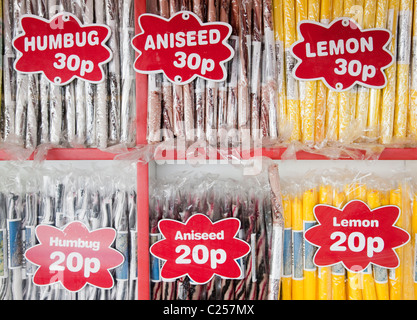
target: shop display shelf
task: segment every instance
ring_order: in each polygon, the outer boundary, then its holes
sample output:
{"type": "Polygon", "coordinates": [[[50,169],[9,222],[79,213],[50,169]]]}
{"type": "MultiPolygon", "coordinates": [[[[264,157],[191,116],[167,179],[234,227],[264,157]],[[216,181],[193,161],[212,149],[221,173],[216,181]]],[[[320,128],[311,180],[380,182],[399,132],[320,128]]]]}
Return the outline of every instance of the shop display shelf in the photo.
{"type": "MultiPolygon", "coordinates": [[[[137,222],[138,242],[137,246],[138,254],[138,297],[141,301],[150,299],[149,256],[149,198],[153,196],[149,192],[149,164],[138,162],[137,167],[137,222]]],[[[80,160],[96,161],[103,160],[113,160],[119,154],[92,148],[55,148],[47,151],[45,160],[73,161],[80,160]]],[[[142,74],[136,73],[137,116],[136,125],[136,139],[138,147],[147,144],[146,138],[147,126],[147,76],[142,74]]],[[[230,149],[222,150],[216,154],[214,158],[207,156],[209,160],[220,160],[225,159],[223,155],[236,155],[242,159],[249,159],[254,156],[261,156],[269,158],[273,160],[282,160],[287,148],[262,148],[249,151],[242,151],[230,149]]],[[[358,151],[361,159],[384,160],[417,160],[417,148],[386,148],[380,153],[378,157],[368,157],[367,151],[358,151]]],[[[155,160],[187,160],[186,151],[176,150],[168,150],[168,155],[155,153],[155,160]]],[[[310,153],[306,151],[299,151],[295,153],[295,159],[302,160],[326,160],[330,158],[317,153],[310,153]]],[[[138,24],[138,18],[141,14],[146,12],[146,1],[142,0],[135,0],[135,18],[136,34],[140,32],[138,24]]],[[[4,150],[0,150],[0,161],[16,160],[16,156],[4,150]]],[[[32,160],[36,159],[36,154],[32,154],[27,160],[32,160]]],[[[343,160],[355,159],[351,157],[347,157],[343,160]]]]}

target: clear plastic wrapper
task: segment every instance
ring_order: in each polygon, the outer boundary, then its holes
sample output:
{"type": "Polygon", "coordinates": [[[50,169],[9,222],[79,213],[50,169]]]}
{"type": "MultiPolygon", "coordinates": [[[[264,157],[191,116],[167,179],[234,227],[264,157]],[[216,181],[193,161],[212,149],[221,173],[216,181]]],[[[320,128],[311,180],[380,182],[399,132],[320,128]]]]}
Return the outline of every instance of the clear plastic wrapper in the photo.
{"type": "Polygon", "coordinates": [[[4,78],[4,106],[2,110],[2,132],[3,148],[11,148],[17,146],[34,151],[38,146],[47,144],[53,147],[97,147],[101,149],[116,145],[131,147],[135,145],[135,119],[136,115],[135,74],[132,66],[134,55],[134,50],[130,43],[134,30],[134,1],[129,0],[115,2],[98,0],[56,1],[20,1],[9,0],[3,1],[4,17],[4,38],[3,43],[5,55],[3,62],[4,78]],[[16,55],[12,45],[13,38],[19,35],[20,18],[25,14],[31,14],[50,20],[55,14],[66,11],[75,15],[82,24],[100,23],[109,26],[111,30],[111,36],[107,43],[113,53],[113,60],[102,66],[105,77],[104,82],[96,85],[77,78],[67,85],[61,86],[50,83],[43,74],[24,74],[14,71],[13,66],[16,55]]]}
{"type": "Polygon", "coordinates": [[[267,96],[268,104],[269,124],[268,137],[272,140],[276,140],[278,137],[278,115],[276,106],[277,104],[277,83],[276,48],[274,38],[273,13],[273,5],[272,1],[268,0],[263,2],[263,18],[264,32],[265,62],[266,68],[264,75],[267,81],[265,96],[267,96]]]}
{"type": "MultiPolygon", "coordinates": [[[[39,121],[39,144],[45,144],[50,142],[49,137],[49,86],[50,84],[45,75],[41,74],[39,78],[39,114],[40,112],[39,121]]],[[[38,2],[37,14],[43,18],[48,18],[47,4],[47,0],[39,1],[38,2]]],[[[7,141],[5,135],[4,137],[5,141],[7,141]]]]}
{"type": "Polygon", "coordinates": [[[1,166],[2,179],[0,195],[0,229],[4,242],[1,249],[3,255],[0,285],[1,300],[122,300],[137,299],[137,253],[136,194],[134,166],[120,164],[113,169],[99,170],[93,166],[78,168],[61,164],[59,169],[46,166],[37,166],[35,170],[29,165],[6,163],[1,166]],[[105,290],[89,284],[77,292],[69,291],[60,282],[41,286],[36,285],[32,280],[39,267],[26,259],[24,255],[27,250],[39,244],[35,231],[37,226],[46,225],[62,228],[74,221],[82,221],[91,231],[107,227],[116,229],[116,238],[112,246],[124,255],[125,259],[123,265],[109,271],[114,279],[114,287],[105,290]]]}
{"type": "Polygon", "coordinates": [[[239,49],[239,67],[238,90],[238,128],[242,136],[242,140],[246,130],[250,130],[250,100],[249,98],[250,82],[251,40],[252,42],[251,27],[252,22],[251,18],[252,2],[244,0],[242,1],[238,1],[239,5],[239,49]]]}
{"type": "Polygon", "coordinates": [[[293,78],[292,71],[295,65],[295,60],[290,53],[290,49],[296,40],[296,29],[295,10],[294,1],[283,1],[284,5],[283,11],[284,17],[284,45],[285,55],[284,53],[285,62],[286,100],[287,108],[286,117],[286,121],[291,128],[290,141],[299,141],[301,137],[300,112],[300,104],[298,88],[298,82],[293,78]]]}
{"type": "MultiPolygon", "coordinates": [[[[223,130],[227,128],[228,100],[227,91],[227,81],[221,81],[218,86],[218,118],[219,138],[220,144],[223,140],[223,137],[219,136],[224,132],[223,130]]],[[[219,20],[222,22],[229,23],[230,9],[231,5],[230,0],[224,0],[226,1],[221,1],[220,6],[219,20]]]]}
{"type": "MultiPolygon", "coordinates": [[[[262,4],[259,0],[253,2],[253,9],[252,44],[251,55],[252,53],[251,68],[250,92],[251,114],[251,128],[252,134],[258,137],[260,132],[263,136],[264,129],[260,127],[261,109],[261,104],[260,100],[261,92],[261,76],[262,68],[261,64],[263,60],[262,57],[262,4]]],[[[262,122],[263,126],[268,125],[263,120],[262,122]]]]}
{"type": "MultiPolygon", "coordinates": [[[[377,137],[380,130],[380,118],[381,100],[382,90],[371,89],[370,91],[368,113],[367,120],[367,124],[368,130],[367,135],[372,138],[377,137]]],[[[387,23],[388,7],[388,1],[378,1],[376,9],[375,18],[375,27],[380,28],[386,28],[387,23]]]]}
{"type": "MultiPolygon", "coordinates": [[[[395,96],[397,65],[398,64],[394,63],[387,69],[387,78],[388,82],[386,87],[383,90],[382,96],[381,113],[381,143],[386,144],[391,144],[392,142],[393,131],[395,100],[395,96]]],[[[388,14],[388,22],[387,26],[389,30],[393,33],[393,39],[397,39],[397,29],[398,17],[399,1],[394,1],[389,5],[388,14]]],[[[390,51],[395,54],[394,58],[396,62],[396,58],[397,50],[395,40],[390,45],[390,51]]]]}
{"type": "Polygon", "coordinates": [[[276,300],[280,297],[281,289],[281,278],[283,274],[283,270],[284,230],[285,225],[284,218],[283,205],[280,182],[278,167],[277,165],[271,165],[268,170],[269,172],[269,179],[271,191],[272,226],[271,254],[270,271],[268,293],[268,300],[276,300]]]}
{"type": "MultiPolygon", "coordinates": [[[[228,80],[227,88],[228,92],[227,103],[227,124],[229,129],[235,131],[235,135],[230,135],[235,138],[234,142],[238,141],[237,129],[238,127],[238,91],[237,87],[238,77],[239,59],[235,57],[229,64],[228,69],[228,80]]],[[[238,55],[240,50],[239,37],[238,39],[239,17],[239,9],[237,0],[231,0],[230,17],[230,23],[232,27],[232,32],[229,43],[233,49],[236,55],[238,55]]]]}
{"type": "MultiPolygon", "coordinates": [[[[91,121],[91,116],[87,117],[87,102],[90,103],[89,98],[90,97],[87,92],[87,88],[84,81],[76,79],[72,86],[75,87],[72,96],[76,98],[74,102],[75,106],[75,118],[74,124],[76,124],[76,128],[74,131],[74,136],[78,137],[70,139],[70,132],[73,133],[69,128],[67,129],[68,133],[68,139],[71,145],[75,145],[77,144],[82,145],[87,142],[87,120],[91,121]]],[[[69,8],[67,8],[68,11],[73,13],[83,24],[84,22],[84,16],[88,14],[88,10],[92,10],[94,8],[85,8],[80,0],[72,3],[69,8]],[[83,14],[83,10],[87,9],[87,12],[83,14]]],[[[89,19],[87,18],[87,24],[89,19]]]]}
{"type": "MultiPolygon", "coordinates": [[[[301,102],[302,124],[302,140],[304,144],[311,145],[314,141],[315,135],[314,131],[316,128],[315,122],[316,118],[316,97],[318,82],[316,81],[310,81],[305,83],[305,91],[303,99],[301,102]]],[[[308,3],[308,20],[313,21],[319,21],[320,16],[320,1],[312,1],[308,3]]]]}
{"type": "MultiPolygon", "coordinates": [[[[3,4],[1,1],[0,6],[1,22],[1,26],[0,30],[2,35],[1,38],[0,50],[1,48],[2,52],[4,52],[3,49],[3,4]]],[[[1,70],[0,77],[0,86],[2,89],[3,85],[3,59],[4,61],[3,54],[2,57],[0,59],[0,72],[1,70]]],[[[3,101],[3,91],[0,95],[1,98],[0,101],[3,101]]],[[[4,119],[1,115],[1,112],[0,114],[0,121],[4,121],[4,119]]],[[[1,125],[0,128],[1,130],[1,125]]]]}
{"type": "MultiPolygon", "coordinates": [[[[323,142],[325,138],[326,109],[327,92],[327,88],[323,82],[319,81],[317,83],[316,101],[315,124],[314,135],[315,139],[315,143],[320,146],[323,142]]],[[[324,24],[328,24],[330,20],[332,4],[331,0],[321,0],[320,3],[320,23],[324,24]]]]}
{"type": "Polygon", "coordinates": [[[409,133],[411,139],[415,140],[417,136],[417,36],[417,26],[416,22],[417,16],[417,6],[414,6],[413,17],[412,43],[411,54],[410,70],[411,74],[410,87],[410,105],[408,117],[409,133]]]}
{"type": "Polygon", "coordinates": [[[395,142],[403,140],[404,141],[407,137],[407,120],[409,104],[409,92],[410,88],[409,83],[409,77],[411,50],[412,13],[413,1],[400,1],[399,14],[398,12],[397,63],[397,83],[396,100],[394,116],[394,131],[393,133],[395,142]]]}
{"type": "MultiPolygon", "coordinates": [[[[26,91],[28,86],[28,76],[23,74],[16,74],[16,99],[15,122],[15,135],[17,139],[18,144],[24,146],[25,128],[26,118],[27,112],[28,98],[28,92],[26,91]]],[[[28,13],[27,12],[26,4],[24,0],[16,0],[12,2],[13,4],[13,37],[17,37],[19,30],[18,17],[28,13]]]]}
{"type": "Polygon", "coordinates": [[[108,64],[108,88],[110,97],[109,98],[109,120],[109,145],[114,145],[120,142],[120,63],[120,43],[119,22],[118,3],[114,0],[106,0],[105,2],[106,24],[111,28],[111,35],[109,41],[109,47],[113,53],[113,59],[108,64]]]}
{"type": "Polygon", "coordinates": [[[4,64],[3,68],[4,76],[4,103],[2,110],[4,114],[3,119],[4,117],[3,123],[4,129],[2,130],[4,139],[6,141],[13,139],[14,135],[15,115],[14,117],[15,101],[15,78],[16,76],[13,69],[13,62],[15,58],[15,54],[12,46],[13,32],[13,2],[9,1],[3,1],[3,20],[4,26],[3,30],[4,64]]]}
{"type": "Polygon", "coordinates": [[[161,122],[161,85],[160,76],[156,74],[148,76],[148,86],[149,90],[148,99],[148,142],[151,143],[159,142],[161,139],[161,130],[159,129],[159,125],[161,122]]]}

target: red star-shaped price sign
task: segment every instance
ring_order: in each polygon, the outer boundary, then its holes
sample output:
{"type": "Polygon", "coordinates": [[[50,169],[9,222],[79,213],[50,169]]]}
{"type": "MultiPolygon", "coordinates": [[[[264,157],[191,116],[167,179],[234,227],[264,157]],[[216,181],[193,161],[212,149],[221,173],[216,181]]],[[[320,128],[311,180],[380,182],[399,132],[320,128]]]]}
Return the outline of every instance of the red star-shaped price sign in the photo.
{"type": "Polygon", "coordinates": [[[391,205],[381,207],[371,210],[363,201],[355,200],[350,202],[342,209],[326,205],[316,205],[314,211],[318,224],[305,232],[305,239],[319,248],[314,257],[314,263],[320,267],[333,265],[341,262],[349,271],[358,272],[363,270],[371,263],[386,268],[396,268],[399,264],[399,259],[394,249],[405,245],[411,237],[406,231],[394,225],[401,214],[399,208],[391,205]]]}
{"type": "Polygon", "coordinates": [[[225,63],[233,57],[234,52],[227,42],[232,30],[231,26],[222,22],[216,22],[202,23],[196,14],[188,11],[182,11],[167,19],[153,14],[144,14],[139,17],[139,24],[142,32],[133,38],[132,45],[139,54],[134,65],[136,71],[140,73],[156,73],[163,72],[170,81],[177,84],[185,84],[190,82],[198,76],[208,80],[217,81],[224,81],[227,76],[225,63]]]}
{"type": "Polygon", "coordinates": [[[301,40],[295,43],[291,50],[298,62],[293,71],[294,77],[300,80],[322,80],[331,89],[337,91],[346,91],[356,84],[372,88],[383,88],[388,82],[383,70],[393,63],[393,57],[387,48],[391,39],[391,34],[388,30],[378,29],[368,29],[362,30],[356,22],[348,18],[335,19],[330,25],[307,21],[300,22],[298,27],[301,40]]]}
{"type": "Polygon", "coordinates": [[[13,46],[18,52],[14,67],[18,72],[27,73],[43,73],[50,82],[56,85],[63,85],[67,84],[77,77],[95,84],[104,80],[102,65],[110,61],[112,57],[112,53],[105,43],[110,38],[110,30],[108,26],[96,24],[82,25],[74,15],[65,12],[55,15],[50,21],[33,15],[26,15],[21,18],[20,23],[22,31],[13,41],[13,46]]]}
{"type": "Polygon", "coordinates": [[[36,285],[47,285],[59,282],[69,291],[80,291],[87,283],[100,288],[107,289],[112,288],[114,284],[113,278],[109,270],[115,268],[123,263],[124,257],[121,253],[110,247],[116,236],[116,230],[109,228],[104,228],[95,230],[90,232],[82,222],[77,221],[69,224],[62,230],[53,226],[43,225],[39,225],[36,229],[36,235],[40,243],[26,251],[25,256],[31,262],[39,266],[34,276],[33,280],[36,285]]]}
{"type": "Polygon", "coordinates": [[[236,279],[242,276],[242,270],[236,260],[243,257],[249,253],[250,247],[245,241],[235,238],[240,228],[240,220],[233,218],[228,218],[213,223],[208,217],[202,214],[193,215],[184,223],[174,220],[164,219],[159,222],[159,229],[164,238],[156,243],[150,248],[150,252],[156,257],[166,261],[163,265],[161,272],[162,279],[175,279],[188,275],[194,283],[202,284],[207,283],[215,274],[224,278],[236,279]]]}

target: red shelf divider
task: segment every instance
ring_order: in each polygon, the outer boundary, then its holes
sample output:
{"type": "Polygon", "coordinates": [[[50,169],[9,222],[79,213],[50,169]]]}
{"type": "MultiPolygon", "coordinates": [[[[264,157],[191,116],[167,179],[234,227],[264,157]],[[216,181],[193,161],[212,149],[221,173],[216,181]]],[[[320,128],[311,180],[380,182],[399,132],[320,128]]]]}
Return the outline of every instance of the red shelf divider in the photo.
{"type": "MultiPolygon", "coordinates": [[[[149,195],[149,168],[147,164],[142,164],[138,163],[137,168],[137,234],[138,276],[138,300],[150,300],[150,275],[149,230],[149,195]]],[[[136,139],[138,145],[142,145],[147,144],[147,94],[148,88],[147,75],[136,73],[136,102],[137,106],[136,110],[136,139]]],[[[141,14],[146,12],[146,0],[135,0],[135,35],[141,32],[138,23],[138,19],[141,14]]],[[[136,57],[139,55],[136,51],[136,57]]]]}

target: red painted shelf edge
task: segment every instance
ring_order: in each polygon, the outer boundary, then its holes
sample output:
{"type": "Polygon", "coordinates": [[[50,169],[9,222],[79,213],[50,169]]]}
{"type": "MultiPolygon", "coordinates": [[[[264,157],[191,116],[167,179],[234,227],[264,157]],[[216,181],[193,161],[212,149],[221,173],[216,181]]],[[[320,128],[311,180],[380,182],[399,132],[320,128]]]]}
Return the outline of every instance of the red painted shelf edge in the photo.
{"type": "MultiPolygon", "coordinates": [[[[58,148],[48,150],[45,160],[113,160],[119,154],[92,148],[58,148]]],[[[417,148],[387,148],[377,157],[371,157],[368,159],[389,160],[417,160],[417,148]]],[[[243,159],[248,159],[256,155],[270,158],[273,160],[281,160],[286,148],[261,148],[263,149],[251,150],[243,153],[239,152],[239,156],[243,159]]],[[[318,153],[310,153],[306,151],[297,151],[295,160],[327,160],[332,159],[318,153]]],[[[160,154],[155,154],[155,160],[184,160],[187,158],[184,152],[177,150],[168,150],[170,156],[164,156],[160,154]]],[[[17,160],[16,156],[4,150],[0,150],[0,161],[17,160]]],[[[367,159],[365,152],[358,152],[363,158],[361,159],[367,159]]],[[[224,159],[217,151],[216,158],[218,160],[224,159]]],[[[229,150],[223,150],[224,154],[231,155],[231,149],[229,150]]],[[[35,155],[31,154],[27,160],[34,160],[35,155]]],[[[341,159],[349,160],[356,159],[351,157],[341,158],[341,159]]]]}
{"type": "MultiPolygon", "coordinates": [[[[386,148],[380,153],[368,154],[364,151],[360,150],[356,150],[356,157],[342,157],[338,159],[345,160],[417,160],[417,148],[386,148]]],[[[305,151],[298,151],[296,154],[296,159],[301,160],[338,160],[331,158],[319,153],[312,153],[305,151]]],[[[286,149],[284,148],[280,148],[278,149],[262,149],[262,155],[270,158],[274,160],[280,160],[282,156],[286,149]]]]}
{"type": "MultiPolygon", "coordinates": [[[[388,148],[379,153],[367,153],[366,151],[358,150],[353,151],[355,156],[342,155],[338,158],[332,158],[318,152],[316,153],[305,151],[298,151],[293,155],[284,155],[287,150],[286,148],[263,148],[259,149],[244,151],[237,149],[234,150],[230,149],[218,150],[213,154],[199,154],[198,159],[217,160],[238,158],[243,160],[261,156],[263,157],[267,157],[273,160],[293,159],[302,160],[376,160],[417,160],[417,148],[388,148]]],[[[188,151],[176,149],[159,149],[154,155],[155,160],[196,160],[196,158],[192,159],[192,155],[187,154],[188,151]]]]}
{"type": "MultiPolygon", "coordinates": [[[[91,148],[55,148],[47,151],[47,153],[44,159],[47,160],[113,160],[119,154],[117,153],[108,152],[97,149],[91,148]]],[[[0,150],[0,161],[19,160],[19,158],[14,154],[8,152],[4,150],[0,150]]],[[[27,159],[20,159],[23,160],[34,160],[36,156],[33,152],[27,159]]],[[[39,157],[42,158],[42,156],[39,157]]]]}
{"type": "Polygon", "coordinates": [[[417,160],[417,148],[407,148],[403,149],[399,148],[388,148],[383,151],[379,159],[380,160],[417,160]]]}

